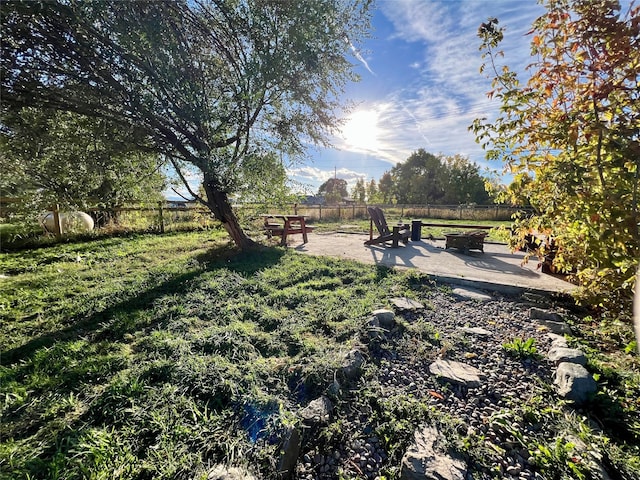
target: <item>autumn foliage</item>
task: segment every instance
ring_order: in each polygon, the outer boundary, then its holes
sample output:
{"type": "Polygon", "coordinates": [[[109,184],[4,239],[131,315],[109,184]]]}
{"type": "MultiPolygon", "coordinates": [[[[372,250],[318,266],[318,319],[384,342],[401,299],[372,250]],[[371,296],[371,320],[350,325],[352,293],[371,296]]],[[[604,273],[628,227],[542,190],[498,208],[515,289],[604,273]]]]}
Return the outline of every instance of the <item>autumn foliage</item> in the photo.
{"type": "Polygon", "coordinates": [[[491,96],[502,103],[499,118],[476,120],[471,128],[491,159],[502,159],[517,179],[511,191],[535,208],[535,215],[517,220],[520,233],[532,230],[551,231],[559,247],[554,263],[557,268],[574,274],[580,286],[576,297],[618,315],[629,317],[635,271],[640,253],[638,225],[638,196],[640,147],[640,7],[631,5],[623,8],[617,0],[550,0],[545,2],[546,13],[536,20],[531,31],[531,62],[525,83],[510,68],[498,64],[502,54],[498,49],[504,33],[497,19],[490,19],[480,27],[481,51],[486,62],[483,68],[493,76],[491,96]]]}

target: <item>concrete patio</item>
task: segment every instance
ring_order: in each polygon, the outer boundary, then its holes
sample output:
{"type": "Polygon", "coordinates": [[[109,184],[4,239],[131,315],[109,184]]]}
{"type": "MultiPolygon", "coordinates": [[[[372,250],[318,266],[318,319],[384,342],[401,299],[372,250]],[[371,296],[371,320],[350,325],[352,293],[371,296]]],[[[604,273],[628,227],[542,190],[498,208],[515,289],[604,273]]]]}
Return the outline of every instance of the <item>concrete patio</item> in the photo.
{"type": "Polygon", "coordinates": [[[288,246],[301,253],[350,259],[372,264],[403,268],[415,268],[430,275],[437,281],[471,286],[510,293],[518,293],[526,290],[559,293],[568,293],[576,287],[556,276],[542,273],[537,267],[537,259],[532,258],[528,264],[523,264],[524,254],[520,252],[511,253],[505,244],[485,243],[484,252],[472,251],[465,253],[456,249],[444,249],[445,240],[423,240],[409,243],[398,248],[363,245],[368,235],[345,233],[314,233],[309,235],[309,241],[305,244],[300,236],[293,236],[288,239],[288,246]]]}

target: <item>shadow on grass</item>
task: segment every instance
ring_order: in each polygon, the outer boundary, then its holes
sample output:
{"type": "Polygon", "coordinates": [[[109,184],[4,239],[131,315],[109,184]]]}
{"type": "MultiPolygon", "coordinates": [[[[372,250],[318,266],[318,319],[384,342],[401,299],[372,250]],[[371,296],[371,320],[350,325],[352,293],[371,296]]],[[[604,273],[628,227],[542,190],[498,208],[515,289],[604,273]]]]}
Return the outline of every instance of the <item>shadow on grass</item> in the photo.
{"type": "MultiPolygon", "coordinates": [[[[109,307],[77,321],[65,328],[33,338],[23,345],[0,353],[3,365],[8,366],[28,359],[40,349],[50,347],[58,342],[86,337],[94,341],[108,339],[114,341],[121,339],[125,334],[133,332],[141,328],[149,328],[148,322],[141,325],[135,321],[136,313],[153,307],[154,302],[166,295],[186,294],[192,287],[192,281],[206,272],[227,268],[246,276],[277,264],[285,253],[283,249],[260,247],[254,250],[239,252],[223,245],[204,254],[194,257],[200,265],[195,270],[175,276],[156,286],[109,307]]],[[[154,319],[153,324],[161,323],[164,319],[160,317],[154,319]]]]}
{"type": "Polygon", "coordinates": [[[286,252],[283,248],[277,247],[269,247],[260,245],[253,249],[240,253],[230,250],[222,254],[212,255],[211,251],[195,257],[201,264],[209,264],[211,270],[226,268],[244,276],[250,276],[256,273],[279,263],[286,252]]]}
{"type": "Polygon", "coordinates": [[[80,233],[65,236],[61,239],[57,239],[52,235],[43,235],[40,229],[33,234],[19,239],[14,239],[0,235],[0,253],[11,253],[22,252],[26,250],[39,251],[51,249],[65,245],[72,246],[74,252],[92,251],[96,243],[100,243],[105,246],[121,243],[123,239],[133,239],[146,236],[166,237],[190,232],[195,233],[202,231],[220,231],[222,227],[214,227],[203,229],[172,230],[160,234],[155,226],[146,229],[132,230],[123,229],[115,231],[111,230],[95,230],[89,233],[80,233]]]}

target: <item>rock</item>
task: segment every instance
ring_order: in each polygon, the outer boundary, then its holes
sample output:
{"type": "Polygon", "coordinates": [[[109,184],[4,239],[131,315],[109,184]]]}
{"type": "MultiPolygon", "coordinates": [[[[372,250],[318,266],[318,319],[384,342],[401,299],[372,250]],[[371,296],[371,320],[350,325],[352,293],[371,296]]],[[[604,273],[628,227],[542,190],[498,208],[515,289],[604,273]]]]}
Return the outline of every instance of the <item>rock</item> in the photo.
{"type": "Polygon", "coordinates": [[[369,319],[367,326],[367,337],[370,342],[379,342],[385,339],[385,334],[388,330],[382,327],[378,318],[374,316],[369,319]]]}
{"type": "Polygon", "coordinates": [[[207,476],[207,480],[256,480],[256,477],[249,473],[239,468],[235,467],[229,467],[222,465],[216,465],[209,472],[207,476]]]}
{"type": "Polygon", "coordinates": [[[390,299],[391,303],[399,310],[405,310],[412,311],[421,310],[425,308],[423,304],[417,301],[410,299],[406,297],[399,297],[390,299]]]}
{"type": "Polygon", "coordinates": [[[463,331],[463,332],[479,336],[491,336],[492,332],[483,328],[479,327],[459,327],[459,330],[463,331]]]}
{"type": "Polygon", "coordinates": [[[529,315],[530,319],[535,320],[541,320],[557,322],[562,322],[562,317],[558,314],[549,310],[539,309],[541,308],[532,307],[529,311],[529,315]]]}
{"type": "Polygon", "coordinates": [[[432,363],[429,367],[429,371],[434,375],[436,375],[452,383],[463,385],[470,387],[478,387],[487,377],[478,369],[469,365],[459,362],[440,359],[432,363]]]}
{"type": "Polygon", "coordinates": [[[562,397],[573,401],[579,405],[585,403],[589,398],[597,389],[597,384],[584,366],[575,363],[563,362],[558,365],[555,375],[554,382],[558,394],[562,397]]]}
{"type": "Polygon", "coordinates": [[[434,445],[438,439],[438,430],[430,426],[426,426],[416,431],[414,435],[415,442],[407,451],[403,457],[401,464],[400,476],[400,480],[464,480],[466,475],[465,463],[444,452],[436,452],[434,445]]]}
{"type": "Polygon", "coordinates": [[[562,318],[558,313],[533,307],[529,311],[529,315],[530,319],[539,321],[537,322],[546,327],[553,333],[561,335],[567,334],[571,334],[571,328],[564,322],[562,318]]]}
{"type": "Polygon", "coordinates": [[[547,337],[552,340],[552,346],[555,347],[568,348],[568,344],[566,339],[564,336],[553,333],[549,332],[551,333],[547,333],[547,337]]]}
{"type": "Polygon", "coordinates": [[[571,335],[571,329],[566,323],[562,322],[557,322],[546,320],[537,320],[541,325],[547,328],[553,333],[562,335],[566,334],[571,335]]]}
{"type": "Polygon", "coordinates": [[[293,476],[300,452],[301,446],[301,436],[299,430],[293,426],[286,431],[280,451],[281,455],[279,459],[277,468],[278,472],[278,478],[283,480],[292,478],[293,476]]]}
{"type": "Polygon", "coordinates": [[[361,368],[364,363],[364,357],[360,351],[356,350],[351,350],[346,356],[344,360],[340,371],[344,377],[350,380],[355,380],[360,376],[361,372],[361,368]]]}
{"type": "Polygon", "coordinates": [[[380,309],[372,312],[373,317],[378,320],[380,326],[386,329],[391,329],[395,327],[396,323],[395,318],[395,314],[392,310],[380,309]]]}
{"type": "Polygon", "coordinates": [[[491,296],[479,290],[468,288],[459,287],[452,290],[453,295],[466,299],[479,301],[481,302],[493,300],[491,296]]]}
{"type": "Polygon", "coordinates": [[[561,363],[566,362],[573,363],[581,365],[586,365],[587,359],[585,355],[581,350],[572,348],[560,347],[554,347],[549,351],[547,355],[548,359],[552,361],[557,365],[561,363]]]}
{"type": "Polygon", "coordinates": [[[548,302],[548,297],[537,293],[531,292],[526,292],[522,294],[522,299],[529,302],[543,304],[547,302],[548,302]]]}
{"type": "Polygon", "coordinates": [[[332,402],[325,396],[321,396],[321,397],[310,402],[308,406],[301,411],[301,416],[304,422],[308,424],[326,424],[330,421],[333,408],[332,402]]]}

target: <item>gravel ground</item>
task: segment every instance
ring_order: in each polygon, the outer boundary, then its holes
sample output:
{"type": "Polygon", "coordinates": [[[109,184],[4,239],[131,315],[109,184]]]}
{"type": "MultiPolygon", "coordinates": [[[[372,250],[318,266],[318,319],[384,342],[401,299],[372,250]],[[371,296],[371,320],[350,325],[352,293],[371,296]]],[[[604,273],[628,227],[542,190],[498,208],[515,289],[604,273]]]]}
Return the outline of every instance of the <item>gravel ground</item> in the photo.
{"type": "MultiPolygon", "coordinates": [[[[531,303],[521,298],[516,300],[495,295],[485,302],[460,298],[446,289],[431,291],[423,300],[425,310],[395,312],[400,323],[405,323],[405,328],[395,328],[380,345],[369,344],[364,351],[367,357],[364,377],[337,401],[332,422],[307,437],[295,477],[299,479],[350,478],[382,479],[399,472],[400,460],[407,446],[389,445],[381,433],[380,417],[371,406],[371,396],[386,400],[408,401],[408,405],[424,405],[428,423],[436,423],[447,438],[447,445],[455,450],[466,442],[475,444],[466,448],[467,454],[460,457],[467,463],[467,478],[507,478],[524,480],[541,477],[536,471],[530,449],[534,445],[532,436],[541,434],[538,424],[523,421],[518,409],[534,396],[548,397],[549,404],[557,400],[552,391],[553,364],[544,359],[516,359],[504,351],[503,344],[517,338],[535,338],[537,350],[544,356],[552,344],[547,331],[529,317],[531,303]],[[479,369],[488,377],[480,386],[472,388],[443,382],[429,372],[429,364],[438,358],[459,361],[479,369]],[[480,327],[490,331],[490,335],[479,335],[463,332],[462,327],[480,327]],[[416,331],[427,331],[433,340],[416,340],[416,331]]],[[[402,418],[395,418],[391,423],[401,424],[402,418]]],[[[412,431],[420,425],[405,426],[412,431]]]]}

